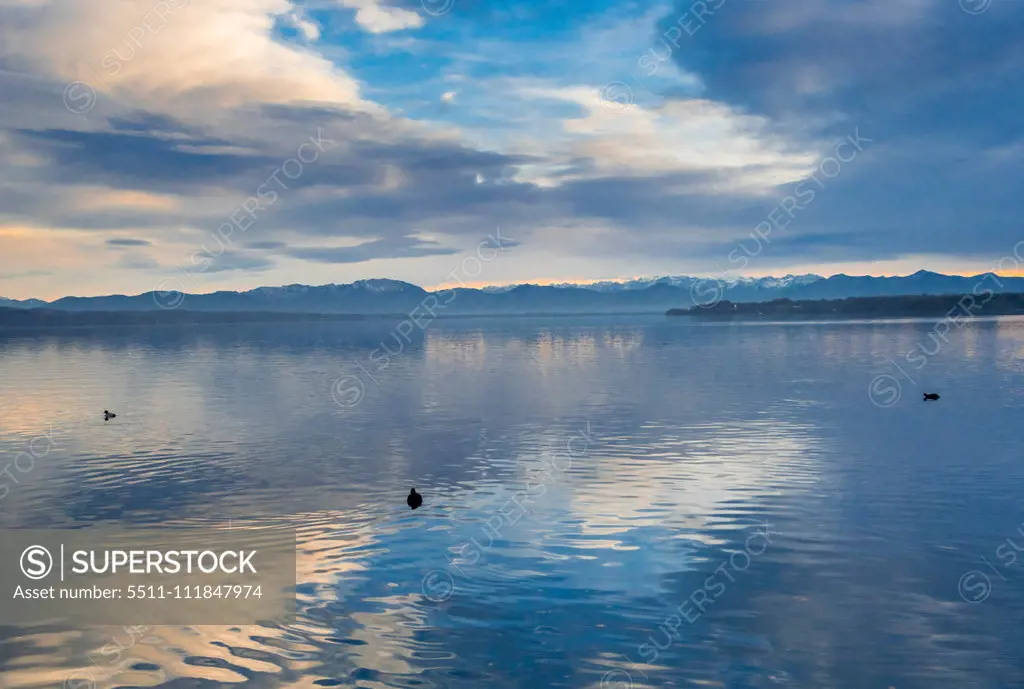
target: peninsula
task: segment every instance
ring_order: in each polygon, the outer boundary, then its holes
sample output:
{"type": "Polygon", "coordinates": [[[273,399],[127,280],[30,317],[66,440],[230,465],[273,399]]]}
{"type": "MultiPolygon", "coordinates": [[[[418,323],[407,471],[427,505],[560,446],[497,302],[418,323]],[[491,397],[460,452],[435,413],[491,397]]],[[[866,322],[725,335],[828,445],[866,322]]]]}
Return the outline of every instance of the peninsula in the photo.
{"type": "Polygon", "coordinates": [[[1024,293],[996,293],[980,289],[976,294],[858,297],[828,300],[794,300],[783,298],[763,302],[741,303],[724,300],[711,304],[689,308],[672,308],[665,313],[670,316],[686,316],[702,318],[734,318],[749,319],[772,318],[847,318],[954,317],[1012,315],[1024,314],[1024,293]]]}

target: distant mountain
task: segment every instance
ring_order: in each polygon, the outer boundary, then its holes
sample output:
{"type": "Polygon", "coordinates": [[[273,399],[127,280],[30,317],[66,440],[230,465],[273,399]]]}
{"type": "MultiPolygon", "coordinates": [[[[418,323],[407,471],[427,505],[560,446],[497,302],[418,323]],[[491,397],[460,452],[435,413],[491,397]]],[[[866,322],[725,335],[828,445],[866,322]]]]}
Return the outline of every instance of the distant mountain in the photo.
{"type": "Polygon", "coordinates": [[[779,295],[791,298],[810,299],[834,299],[858,296],[900,296],[924,294],[955,294],[970,293],[977,287],[978,293],[988,288],[994,292],[1006,292],[1017,293],[1024,292],[1024,278],[1005,277],[987,273],[968,277],[948,275],[922,270],[908,276],[896,277],[851,276],[841,274],[805,285],[792,294],[779,295]]]}
{"type": "Polygon", "coordinates": [[[149,292],[134,296],[116,295],[96,297],[65,297],[46,304],[46,308],[73,311],[133,311],[164,310],[181,308],[192,311],[324,313],[385,314],[405,313],[429,294],[420,287],[399,281],[382,280],[363,280],[343,285],[310,286],[297,284],[278,287],[262,287],[243,292],[225,291],[197,295],[174,292],[149,292]]]}
{"type": "Polygon", "coordinates": [[[277,287],[262,287],[243,292],[223,291],[207,294],[184,294],[177,292],[149,292],[135,296],[65,297],[48,303],[37,300],[0,300],[0,306],[22,309],[42,308],[78,312],[148,311],[182,309],[192,312],[283,313],[313,313],[362,315],[407,314],[420,307],[419,313],[444,315],[481,314],[664,312],[672,308],[685,308],[727,300],[734,303],[764,302],[776,299],[809,300],[880,296],[942,295],[984,292],[1024,293],[1024,278],[1004,277],[989,273],[970,277],[944,275],[924,270],[902,277],[788,275],[781,277],[716,279],[685,276],[667,276],[626,281],[538,286],[526,284],[478,289],[460,288],[430,292],[410,283],[385,279],[361,280],[350,284],[313,286],[296,284],[277,287]]]}
{"type": "MultiPolygon", "coordinates": [[[[665,276],[652,278],[640,278],[622,282],[610,281],[603,281],[591,283],[562,283],[549,285],[558,288],[582,288],[602,292],[615,292],[629,290],[645,289],[655,285],[667,285],[689,289],[694,282],[702,279],[688,276],[665,276]]],[[[807,284],[824,279],[821,275],[806,274],[804,275],[787,275],[781,278],[772,277],[760,278],[722,278],[722,283],[733,288],[740,286],[753,289],[779,289],[787,287],[807,284]]],[[[506,290],[510,288],[490,288],[497,290],[506,290]]]]}
{"type": "Polygon", "coordinates": [[[47,302],[38,299],[16,300],[0,297],[0,307],[21,308],[38,308],[47,306],[47,302]]]}

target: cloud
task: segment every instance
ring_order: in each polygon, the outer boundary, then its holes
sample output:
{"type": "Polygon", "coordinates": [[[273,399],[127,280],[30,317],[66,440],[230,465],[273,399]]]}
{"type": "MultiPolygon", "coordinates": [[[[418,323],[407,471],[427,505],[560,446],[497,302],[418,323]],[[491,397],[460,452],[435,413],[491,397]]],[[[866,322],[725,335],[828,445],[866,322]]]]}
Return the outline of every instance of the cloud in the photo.
{"type": "Polygon", "coordinates": [[[374,34],[394,32],[409,29],[416,29],[422,27],[425,22],[422,16],[415,12],[401,8],[382,5],[379,0],[340,0],[341,5],[350,9],[356,9],[355,21],[365,30],[374,34]]]}
{"type": "Polygon", "coordinates": [[[71,0],[49,0],[8,10],[0,26],[0,55],[65,82],[81,80],[102,95],[131,105],[193,119],[204,117],[210,108],[232,109],[257,103],[321,102],[352,109],[377,110],[361,98],[358,83],[334,64],[316,53],[273,39],[274,18],[292,13],[288,0],[206,0],[200,3],[183,0],[99,0],[85,4],[71,0]]]}
{"type": "Polygon", "coordinates": [[[287,247],[286,243],[278,241],[259,241],[255,242],[250,242],[244,245],[249,249],[260,250],[270,250],[279,249],[287,247]]]}
{"type": "Polygon", "coordinates": [[[152,246],[152,243],[146,240],[127,238],[115,238],[106,240],[106,245],[117,247],[129,247],[148,246],[152,246]]]}
{"type": "Polygon", "coordinates": [[[382,258],[412,258],[436,255],[450,255],[458,253],[458,249],[441,247],[437,242],[404,236],[365,242],[354,246],[338,247],[290,247],[284,252],[289,256],[311,261],[327,263],[357,263],[382,258]]]}
{"type": "Polygon", "coordinates": [[[666,53],[662,37],[692,5],[608,8],[587,5],[556,24],[541,24],[548,6],[475,7],[433,32],[408,0],[401,7],[368,2],[300,5],[283,0],[140,1],[0,0],[0,167],[0,269],[7,274],[50,270],[56,277],[29,276],[17,282],[19,296],[60,296],[50,290],[146,291],[162,275],[138,256],[101,272],[119,241],[147,242],[147,259],[162,266],[186,265],[202,246],[223,250],[205,273],[226,289],[274,281],[354,279],[386,274],[435,285],[450,271],[447,256],[472,252],[481,234],[499,225],[521,244],[487,269],[495,280],[691,272],[710,273],[831,151],[837,140],[857,130],[876,142],[816,190],[815,201],[779,230],[749,268],[757,273],[794,266],[826,272],[828,262],[906,261],[908,256],[993,263],[1019,240],[1022,139],[1017,114],[1024,103],[1024,56],[1015,37],[1024,5],[998,2],[976,17],[940,0],[810,0],[798,9],[779,3],[725,3],[691,35],[683,33],[653,77],[637,67],[648,47],[666,53]],[[79,114],[64,106],[65,86],[78,78],[97,89],[94,108],[79,114]],[[276,195],[240,227],[238,210],[272,186],[276,195]],[[332,142],[312,154],[299,146],[321,135],[332,142]],[[421,28],[398,49],[392,32],[421,28]],[[496,21],[509,29],[500,41],[492,36],[496,21]]]}
{"type": "MultiPolygon", "coordinates": [[[[985,112],[996,121],[1005,120],[1005,108],[987,109],[977,95],[1009,94],[1005,89],[1021,77],[1012,70],[1022,60],[1017,38],[1024,14],[1024,7],[1018,3],[995,3],[980,17],[965,13],[959,4],[933,0],[868,1],[814,0],[804,3],[746,3],[742,8],[725,5],[708,18],[672,57],[680,68],[700,72],[711,97],[781,119],[793,126],[844,126],[849,122],[887,121],[890,133],[952,124],[964,111],[985,112]],[[945,104],[936,111],[938,100],[945,104]],[[916,118],[930,112],[927,119],[916,118]]],[[[690,13],[691,3],[681,0],[662,26],[690,13]]]]}
{"type": "Polygon", "coordinates": [[[772,131],[768,118],[748,115],[723,103],[697,98],[669,100],[659,107],[646,108],[634,103],[613,102],[596,89],[576,86],[567,88],[526,88],[522,93],[530,97],[575,103],[583,108],[584,115],[562,119],[559,139],[543,142],[564,158],[558,168],[549,162],[539,168],[539,175],[526,177],[544,185],[557,184],[564,180],[609,176],[667,174],[697,171],[730,173],[723,183],[725,188],[740,192],[745,186],[760,191],[808,177],[818,156],[805,141],[802,149],[772,131]]]}
{"type": "Polygon", "coordinates": [[[316,42],[321,36],[320,27],[301,12],[296,11],[290,13],[282,18],[282,23],[294,29],[301,34],[304,39],[309,42],[316,42]]]}
{"type": "Polygon", "coordinates": [[[179,199],[174,195],[151,193],[128,189],[114,189],[82,185],[74,188],[72,192],[75,198],[71,202],[77,211],[86,212],[104,210],[119,210],[130,209],[157,212],[172,212],[178,209],[179,199]]]}

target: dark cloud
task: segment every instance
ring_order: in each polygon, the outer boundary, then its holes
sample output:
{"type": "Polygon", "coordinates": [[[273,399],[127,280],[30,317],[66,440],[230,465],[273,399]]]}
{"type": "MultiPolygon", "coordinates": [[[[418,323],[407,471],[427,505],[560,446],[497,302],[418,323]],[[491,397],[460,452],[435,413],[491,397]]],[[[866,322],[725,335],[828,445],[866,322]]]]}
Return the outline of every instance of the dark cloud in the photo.
{"type": "Polygon", "coordinates": [[[483,238],[477,246],[478,250],[491,249],[505,250],[521,246],[522,242],[510,237],[506,237],[502,235],[498,227],[495,232],[483,238]]]}
{"type": "MultiPolygon", "coordinates": [[[[663,33],[680,17],[688,17],[691,28],[700,25],[691,37],[684,32],[671,57],[682,69],[699,74],[707,88],[706,96],[769,117],[775,130],[802,141],[826,141],[841,138],[856,130],[873,141],[864,153],[842,168],[834,179],[825,179],[812,205],[798,215],[787,229],[779,231],[758,260],[880,260],[925,253],[965,256],[996,256],[1024,237],[1017,221],[1024,209],[1024,201],[1017,191],[1024,168],[1024,156],[995,156],[1000,148],[1024,142],[1024,130],[1018,114],[1024,101],[1024,2],[993,2],[984,14],[968,14],[959,3],[934,0],[810,0],[801,3],[727,2],[701,23],[693,21],[692,2],[681,0],[658,27],[663,33]]],[[[684,199],[680,211],[704,220],[710,204],[695,198],[699,211],[684,199]]],[[[741,203],[747,224],[761,221],[751,203],[741,203]]],[[[723,223],[736,213],[718,208],[713,219],[723,223]]],[[[789,185],[779,189],[779,199],[789,193],[789,185]]]]}
{"type": "Polygon", "coordinates": [[[110,246],[120,247],[152,246],[151,242],[147,240],[126,238],[107,239],[106,244],[110,246]]]}
{"type": "Polygon", "coordinates": [[[391,239],[384,239],[368,242],[352,247],[290,247],[285,253],[289,256],[306,260],[325,263],[356,263],[383,258],[409,258],[436,255],[450,255],[459,253],[458,249],[441,247],[437,242],[419,240],[411,237],[402,237],[391,239]]]}
{"type": "Polygon", "coordinates": [[[220,140],[206,138],[170,139],[151,135],[147,132],[85,131],[65,129],[32,130],[21,129],[11,133],[27,142],[30,148],[45,154],[55,162],[52,173],[56,181],[66,183],[87,181],[92,184],[106,184],[114,187],[166,192],[177,191],[185,192],[194,187],[212,184],[237,176],[264,170],[273,171],[282,161],[276,157],[182,151],[182,144],[215,146],[223,144],[220,140]]]}
{"type": "Polygon", "coordinates": [[[317,127],[330,129],[332,124],[360,122],[366,124],[370,124],[374,121],[371,116],[360,113],[347,111],[334,107],[304,104],[300,105],[267,104],[260,107],[259,111],[261,116],[267,120],[298,125],[315,133],[317,127]]]}
{"type": "MultiPolygon", "coordinates": [[[[189,127],[171,117],[142,111],[122,116],[116,116],[108,118],[107,123],[114,132],[128,132],[147,133],[151,135],[168,134],[182,134],[197,138],[202,136],[201,132],[193,127],[189,127]]],[[[228,144],[226,140],[219,143],[228,144]]],[[[211,142],[216,140],[206,140],[211,142]]]]}
{"type": "MultiPolygon", "coordinates": [[[[1021,132],[1013,108],[1024,100],[1024,74],[1020,69],[1024,48],[1019,39],[1024,23],[1024,3],[994,1],[985,14],[966,14],[960,3],[941,0],[808,0],[800,3],[726,2],[690,36],[684,33],[671,57],[683,68],[700,74],[711,97],[779,118],[790,124],[838,132],[857,122],[891,139],[897,133],[944,132],[954,128],[983,137],[1021,132]]],[[[680,17],[691,17],[692,2],[679,0],[675,10],[659,26],[664,31],[680,17]]]]}
{"type": "MultiPolygon", "coordinates": [[[[481,150],[400,122],[323,106],[273,105],[246,110],[231,133],[202,130],[164,115],[124,109],[106,99],[86,118],[69,117],[61,102],[62,84],[0,73],[0,156],[29,153],[46,161],[46,166],[17,168],[18,179],[0,183],[0,218],[58,228],[148,230],[175,238],[183,226],[212,232],[229,220],[217,204],[184,204],[179,213],[133,208],[80,210],[60,195],[62,187],[85,184],[185,196],[216,189],[226,208],[243,204],[309,138],[321,135],[331,143],[294,179],[278,174],[277,198],[230,249],[210,261],[207,272],[268,270],[275,255],[322,263],[355,263],[370,260],[456,254],[499,225],[526,247],[536,240],[535,228],[554,228],[546,239],[568,255],[673,259],[718,262],[794,192],[795,182],[755,194],[734,190],[720,171],[603,174],[597,160],[583,156],[561,160],[557,187],[511,181],[525,166],[556,162],[556,158],[481,150]],[[557,228],[568,224],[614,229],[595,241],[560,239],[557,228]],[[444,244],[420,240],[416,236],[445,236],[444,244]],[[362,244],[336,248],[338,238],[362,244]]],[[[797,150],[820,150],[827,156],[833,143],[857,131],[872,142],[833,176],[819,176],[815,197],[773,234],[757,258],[759,268],[796,262],[882,260],[917,254],[997,258],[1024,237],[1019,221],[1024,209],[1018,181],[1024,176],[1024,129],[1019,116],[1024,99],[1024,3],[994,0],[984,14],[968,15],[955,0],[808,0],[797,3],[726,0],[692,36],[683,33],[669,58],[707,85],[704,97],[765,118],[768,133],[779,134],[797,150]]],[[[694,6],[690,0],[683,0],[654,30],[664,32],[694,6]]],[[[145,240],[111,240],[112,247],[146,246],[145,240]]],[[[771,170],[750,167],[740,172],[751,177],[771,170]]],[[[662,95],[683,97],[671,84],[662,95]]]]}

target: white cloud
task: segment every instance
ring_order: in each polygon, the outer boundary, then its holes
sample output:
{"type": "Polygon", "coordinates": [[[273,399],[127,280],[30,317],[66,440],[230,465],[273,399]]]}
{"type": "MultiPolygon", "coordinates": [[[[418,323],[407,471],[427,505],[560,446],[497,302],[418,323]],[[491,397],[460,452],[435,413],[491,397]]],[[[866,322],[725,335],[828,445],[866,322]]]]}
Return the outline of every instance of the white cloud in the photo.
{"type": "Polygon", "coordinates": [[[319,39],[320,33],[319,27],[314,23],[307,20],[302,20],[298,25],[300,29],[309,41],[315,41],[319,39]]]}
{"type": "MultiPolygon", "coordinates": [[[[378,109],[361,98],[359,84],[330,61],[310,50],[276,41],[272,34],[276,18],[298,17],[288,0],[211,0],[190,3],[186,0],[94,0],[86,4],[75,0],[42,0],[34,5],[10,11],[14,21],[0,23],[0,54],[30,70],[68,81],[83,80],[108,97],[123,101],[127,105],[168,112],[236,107],[271,103],[322,102],[351,109],[372,110],[378,109]]],[[[298,27],[311,37],[319,32],[314,25],[304,26],[301,19],[298,27]]]]}
{"type": "Polygon", "coordinates": [[[286,17],[285,23],[290,26],[301,32],[307,41],[314,42],[318,40],[321,34],[319,26],[314,22],[305,17],[301,12],[293,12],[286,17]]]}
{"type": "Polygon", "coordinates": [[[543,150],[566,162],[585,158],[593,161],[594,169],[562,174],[558,164],[544,164],[527,173],[531,181],[547,186],[566,180],[608,175],[641,176],[686,172],[719,173],[717,187],[732,192],[740,191],[753,192],[805,178],[812,170],[818,154],[811,150],[797,150],[788,142],[768,131],[770,122],[766,118],[743,113],[724,103],[699,98],[674,100],[655,108],[633,103],[630,93],[619,102],[591,87],[575,86],[566,88],[529,87],[521,90],[521,96],[574,103],[584,109],[582,116],[563,119],[557,136],[537,143],[537,153],[543,150]]]}
{"type": "Polygon", "coordinates": [[[357,10],[355,18],[356,22],[367,31],[374,34],[392,32],[423,27],[424,23],[423,17],[417,13],[409,10],[395,7],[382,6],[378,0],[341,0],[341,4],[345,7],[357,10]]]}

